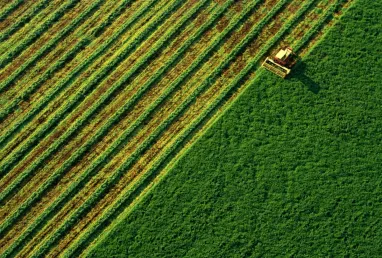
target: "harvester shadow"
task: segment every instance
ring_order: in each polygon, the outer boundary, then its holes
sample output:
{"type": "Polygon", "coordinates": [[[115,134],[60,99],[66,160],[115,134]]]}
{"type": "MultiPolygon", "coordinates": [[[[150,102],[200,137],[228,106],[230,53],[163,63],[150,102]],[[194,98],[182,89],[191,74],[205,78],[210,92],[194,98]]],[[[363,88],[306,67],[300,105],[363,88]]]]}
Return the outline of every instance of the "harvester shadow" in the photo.
{"type": "Polygon", "coordinates": [[[295,78],[305,85],[304,86],[307,88],[307,89],[315,94],[318,94],[320,90],[320,85],[309,77],[306,73],[306,64],[303,62],[301,61],[297,63],[291,74],[291,78],[295,78]]]}

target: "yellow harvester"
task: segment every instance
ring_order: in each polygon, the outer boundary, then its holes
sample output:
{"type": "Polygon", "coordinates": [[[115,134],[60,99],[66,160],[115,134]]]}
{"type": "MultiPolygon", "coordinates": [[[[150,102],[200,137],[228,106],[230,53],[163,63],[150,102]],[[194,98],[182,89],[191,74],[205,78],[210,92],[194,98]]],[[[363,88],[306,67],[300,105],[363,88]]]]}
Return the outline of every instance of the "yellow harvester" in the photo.
{"type": "Polygon", "coordinates": [[[292,66],[296,63],[296,56],[293,51],[291,47],[286,47],[286,48],[279,50],[279,51],[274,58],[267,57],[265,61],[262,64],[263,67],[277,75],[283,78],[285,78],[291,71],[292,66]]]}

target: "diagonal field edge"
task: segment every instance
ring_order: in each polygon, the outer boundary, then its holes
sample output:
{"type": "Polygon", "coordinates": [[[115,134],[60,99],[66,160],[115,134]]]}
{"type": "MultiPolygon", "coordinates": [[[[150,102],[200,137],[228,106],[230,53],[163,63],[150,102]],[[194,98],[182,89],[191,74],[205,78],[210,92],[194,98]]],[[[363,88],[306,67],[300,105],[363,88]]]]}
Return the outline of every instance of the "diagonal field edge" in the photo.
{"type": "MultiPolygon", "coordinates": [[[[282,35],[288,30],[288,25],[286,28],[278,33],[277,34],[274,39],[270,41],[267,45],[267,47],[254,58],[250,65],[247,66],[244,73],[235,78],[234,82],[215,100],[213,105],[207,108],[207,109],[194,125],[187,129],[185,129],[185,132],[190,131],[180,138],[183,139],[177,141],[175,145],[181,144],[182,140],[187,138],[190,133],[198,126],[207,116],[225,97],[228,93],[230,91],[238,85],[245,76],[249,74],[254,67],[253,63],[256,64],[266,52],[268,48],[275,44],[282,35]]],[[[64,256],[69,257],[72,255],[79,255],[80,252],[75,249],[84,248],[84,242],[88,242],[86,245],[91,244],[87,240],[88,238],[92,238],[93,240],[97,237],[94,235],[96,231],[102,231],[96,228],[102,223],[97,223],[97,225],[93,226],[93,230],[87,231],[78,244],[77,242],[74,247],[72,247],[65,252],[64,256]]],[[[150,170],[153,172],[147,172],[143,179],[139,180],[137,184],[134,185],[132,190],[129,191],[131,194],[137,196],[142,192],[145,187],[141,188],[141,184],[139,184],[139,181],[143,181],[142,184],[147,179],[155,177],[155,173],[154,175],[150,174],[155,172],[155,170],[161,166],[161,162],[167,158],[167,154],[163,157],[162,157],[155,167],[150,170]],[[133,192],[137,190],[141,191],[135,195],[133,192]]],[[[301,10],[289,24],[289,27],[298,20],[298,18],[306,12],[314,1],[309,3],[303,8],[301,10]]],[[[134,201],[129,197],[124,196],[125,200],[134,201]]],[[[105,218],[103,222],[107,224],[107,214],[105,218]]],[[[173,146],[169,149],[174,150],[178,147],[173,146]]],[[[167,151],[169,156],[172,151],[167,151]]],[[[150,180],[145,184],[150,184],[151,180],[150,180]]],[[[120,208],[114,208],[114,211],[118,210],[120,208]]],[[[118,202],[122,205],[123,201],[118,202]]]]}
{"type": "MultiPolygon", "coordinates": [[[[155,140],[156,136],[161,134],[163,130],[167,128],[168,124],[172,123],[177,116],[184,111],[193,100],[194,98],[190,98],[179,108],[171,115],[171,119],[163,124],[155,131],[154,135],[151,135],[150,139],[147,141],[133,154],[131,156],[117,171],[112,177],[112,179],[108,179],[107,183],[101,186],[96,193],[91,196],[85,203],[82,207],[91,207],[93,203],[91,202],[97,201],[97,196],[103,196],[108,189],[115,183],[114,181],[118,180],[119,176],[118,174],[124,174],[124,172],[140,154],[141,151],[143,151],[155,140]]],[[[212,83],[212,80],[216,79],[223,68],[227,66],[230,62],[250,41],[251,37],[247,37],[246,39],[242,41],[240,45],[236,47],[234,51],[229,55],[231,60],[225,60],[225,62],[213,72],[215,78],[208,78],[194,95],[195,97],[205,89],[212,83]]],[[[273,10],[275,14],[288,1],[284,1],[277,7],[273,10]]],[[[73,223],[73,221],[77,221],[79,218],[74,215],[71,218],[67,220],[67,223],[73,223]]],[[[260,24],[268,22],[273,15],[271,12],[260,24]]],[[[61,230],[61,234],[64,234],[67,224],[63,224],[65,225],[58,230],[61,230]]],[[[82,212],[87,209],[76,211],[77,216],[82,212]]],[[[250,34],[254,37],[258,32],[257,30],[250,34]]]]}
{"type": "MultiPolygon", "coordinates": [[[[206,3],[206,2],[205,1],[205,3],[206,3]]],[[[202,5],[201,4],[201,6],[202,6],[202,5]]]]}

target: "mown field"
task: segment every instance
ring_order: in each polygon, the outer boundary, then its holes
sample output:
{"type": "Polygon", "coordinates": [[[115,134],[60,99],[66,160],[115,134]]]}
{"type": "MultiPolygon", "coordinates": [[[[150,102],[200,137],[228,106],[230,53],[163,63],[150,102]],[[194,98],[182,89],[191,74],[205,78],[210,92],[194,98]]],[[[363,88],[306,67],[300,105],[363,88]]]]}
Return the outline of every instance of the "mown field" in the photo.
{"type": "Polygon", "coordinates": [[[123,254],[132,257],[143,257],[149,253],[153,257],[380,257],[382,250],[382,199],[382,101],[381,74],[382,62],[378,55],[382,49],[382,39],[380,35],[382,24],[380,13],[382,2],[360,0],[355,2],[324,38],[299,64],[290,79],[284,81],[265,71],[260,73],[230,107],[182,157],[164,170],[163,179],[131,210],[126,210],[109,233],[102,236],[93,250],[88,253],[90,257],[102,257],[123,254]]]}
{"type": "Polygon", "coordinates": [[[228,0],[130,0],[112,1],[46,0],[32,1],[14,0],[0,3],[0,147],[0,255],[4,257],[54,257],[60,255],[70,257],[81,254],[123,211],[131,209],[152,186],[165,166],[182,154],[216,118],[257,76],[259,64],[269,54],[274,54],[280,47],[291,46],[302,58],[353,2],[341,0],[312,1],[294,0],[244,0],[240,1],[228,0]]]}

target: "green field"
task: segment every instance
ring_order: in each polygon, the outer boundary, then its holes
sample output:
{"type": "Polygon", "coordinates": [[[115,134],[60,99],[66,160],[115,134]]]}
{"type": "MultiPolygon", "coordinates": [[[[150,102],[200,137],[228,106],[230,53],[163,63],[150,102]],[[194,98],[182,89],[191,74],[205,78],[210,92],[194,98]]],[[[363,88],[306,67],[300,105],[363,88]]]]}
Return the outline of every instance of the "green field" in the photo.
{"type": "Polygon", "coordinates": [[[139,256],[243,256],[249,253],[273,256],[293,253],[310,255],[350,252],[378,253],[377,244],[378,212],[381,131],[380,60],[378,2],[368,3],[364,0],[104,0],[11,0],[0,3],[0,257],[76,257],[96,254],[101,257],[134,255],[139,256]],[[282,80],[260,67],[264,60],[289,45],[301,59],[287,80],[282,80]],[[320,240],[328,248],[319,247],[320,240]]]}
{"type": "Polygon", "coordinates": [[[267,72],[261,72],[233,104],[181,158],[170,168],[165,177],[132,211],[127,211],[115,226],[90,253],[92,257],[124,257],[120,254],[132,257],[183,257],[379,257],[382,253],[382,94],[382,62],[379,56],[382,50],[380,1],[358,0],[345,14],[318,45],[299,64],[291,78],[284,81],[267,72]]]}

